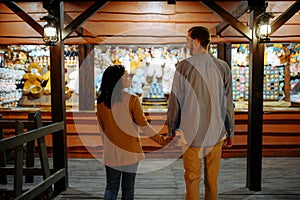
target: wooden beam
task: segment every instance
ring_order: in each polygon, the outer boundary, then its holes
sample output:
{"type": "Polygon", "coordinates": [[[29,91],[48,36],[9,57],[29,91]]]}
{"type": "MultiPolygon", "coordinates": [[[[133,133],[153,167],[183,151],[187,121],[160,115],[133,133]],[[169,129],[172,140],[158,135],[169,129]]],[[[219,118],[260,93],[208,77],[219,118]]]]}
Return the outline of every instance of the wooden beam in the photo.
{"type": "Polygon", "coordinates": [[[24,11],[14,2],[12,1],[5,1],[4,4],[11,10],[16,14],[28,24],[41,35],[43,36],[44,30],[42,26],[38,23],[24,11]]]}
{"type": "Polygon", "coordinates": [[[207,6],[209,8],[215,13],[220,16],[223,20],[229,24],[235,29],[249,40],[252,40],[252,30],[243,24],[237,19],[226,11],[215,2],[214,1],[206,0],[201,0],[201,2],[207,6]]]}
{"type": "MultiPolygon", "coordinates": [[[[83,35],[87,35],[87,34],[93,38],[85,38],[86,43],[91,44],[91,43],[93,44],[97,44],[102,42],[103,40],[100,39],[100,41],[97,37],[97,36],[88,30],[82,27],[78,27],[75,31],[78,35],[79,36],[82,38],[85,36],[83,35]]],[[[73,19],[70,15],[65,12],[64,15],[65,19],[65,23],[67,23],[67,24],[73,21],[73,19]]]]}
{"type": "MultiPolygon", "coordinates": [[[[71,23],[73,20],[73,18],[65,12],[64,13],[64,17],[66,25],[67,24],[71,23]]],[[[78,36],[83,36],[83,28],[82,27],[78,27],[75,31],[76,32],[78,36]]]]}
{"type": "MultiPolygon", "coordinates": [[[[248,3],[247,1],[243,1],[231,11],[230,14],[237,19],[243,15],[249,8],[248,3]]],[[[223,21],[224,22],[220,22],[216,27],[216,34],[219,35],[220,35],[222,31],[226,29],[229,25],[229,24],[223,21]]]]}
{"type": "Polygon", "coordinates": [[[271,31],[270,35],[271,35],[277,30],[286,22],[293,16],[294,16],[294,14],[298,12],[300,8],[300,1],[297,1],[292,5],[284,12],[271,23],[271,31]]]}
{"type": "Polygon", "coordinates": [[[62,34],[62,39],[64,40],[66,38],[80,26],[90,17],[107,4],[107,1],[96,1],[96,2],[83,12],[77,17],[69,24],[63,29],[62,34]]]}
{"type": "Polygon", "coordinates": [[[48,14],[54,15],[52,14],[59,12],[55,9],[58,9],[61,5],[62,2],[63,4],[63,8],[64,6],[64,4],[65,0],[44,0],[42,1],[43,3],[44,10],[45,9],[50,13],[48,14]]]}
{"type": "MultiPolygon", "coordinates": [[[[15,2],[41,2],[41,0],[15,0],[15,2]]],[[[63,2],[83,2],[83,0],[63,0],[63,2]]],[[[145,2],[154,1],[156,0],[140,0],[140,2],[145,2]]],[[[235,2],[238,0],[226,0],[226,2],[235,2]]],[[[128,2],[135,2],[138,0],[125,0],[128,2]]],[[[118,2],[121,0],[110,0],[110,2],[118,2]]],[[[213,0],[216,2],[224,2],[224,0],[213,0]]],[[[183,2],[187,0],[185,0],[175,0],[178,2],[183,2]]],[[[279,0],[268,0],[268,2],[273,2],[271,1],[275,2],[279,0]]],[[[92,1],[98,1],[96,0],[89,0],[92,1]]],[[[158,0],[161,1],[167,1],[165,0],[158,0]]],[[[193,0],[191,1],[196,1],[194,0],[193,0]]],[[[286,0],[285,0],[283,1],[288,1],[286,0]]]]}

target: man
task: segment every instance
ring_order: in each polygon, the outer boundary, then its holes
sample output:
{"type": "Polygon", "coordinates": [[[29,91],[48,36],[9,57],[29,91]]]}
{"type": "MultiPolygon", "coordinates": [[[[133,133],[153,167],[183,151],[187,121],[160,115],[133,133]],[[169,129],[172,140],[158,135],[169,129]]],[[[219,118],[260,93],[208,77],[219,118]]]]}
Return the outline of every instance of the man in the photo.
{"type": "Polygon", "coordinates": [[[231,71],[227,63],[214,57],[208,53],[208,48],[210,41],[210,34],[207,28],[199,26],[191,28],[188,32],[187,43],[187,47],[190,51],[191,57],[179,62],[173,79],[172,92],[169,98],[168,117],[168,135],[175,135],[175,132],[179,133],[183,133],[183,161],[185,170],[184,175],[186,186],[186,200],[199,200],[202,158],[204,158],[204,168],[205,200],[213,200],[217,199],[218,191],[218,174],[220,166],[222,147],[232,147],[234,128],[234,113],[232,97],[232,84],[231,71]]]}

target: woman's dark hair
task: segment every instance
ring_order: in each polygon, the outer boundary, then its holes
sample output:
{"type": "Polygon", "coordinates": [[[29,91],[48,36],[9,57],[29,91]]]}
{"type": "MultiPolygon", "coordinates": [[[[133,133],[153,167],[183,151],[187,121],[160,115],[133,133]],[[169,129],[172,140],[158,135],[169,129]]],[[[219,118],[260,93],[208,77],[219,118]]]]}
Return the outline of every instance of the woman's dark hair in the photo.
{"type": "Polygon", "coordinates": [[[205,48],[209,45],[211,38],[209,31],[206,27],[198,26],[196,26],[191,28],[188,30],[188,34],[189,33],[191,38],[194,39],[198,39],[203,47],[205,48]]]}
{"type": "Polygon", "coordinates": [[[119,102],[122,101],[122,96],[123,86],[121,78],[125,72],[125,67],[122,65],[112,65],[114,66],[109,66],[104,72],[102,79],[101,86],[99,92],[100,93],[97,99],[97,104],[99,104],[104,101],[104,105],[108,107],[109,109],[115,102],[119,102]]]}

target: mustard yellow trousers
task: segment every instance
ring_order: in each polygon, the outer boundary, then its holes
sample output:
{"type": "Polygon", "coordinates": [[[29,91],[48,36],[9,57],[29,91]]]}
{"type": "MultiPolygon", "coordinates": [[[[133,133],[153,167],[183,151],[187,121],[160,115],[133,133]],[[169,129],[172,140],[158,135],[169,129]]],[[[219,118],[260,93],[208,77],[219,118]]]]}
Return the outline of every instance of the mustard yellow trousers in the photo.
{"type": "Polygon", "coordinates": [[[217,143],[214,147],[208,148],[201,148],[189,147],[184,151],[183,156],[184,170],[184,175],[186,187],[185,200],[200,200],[200,184],[202,161],[202,157],[204,162],[204,184],[205,188],[204,199],[207,200],[216,200],[218,195],[218,177],[220,166],[221,157],[221,153],[223,141],[217,143]]]}

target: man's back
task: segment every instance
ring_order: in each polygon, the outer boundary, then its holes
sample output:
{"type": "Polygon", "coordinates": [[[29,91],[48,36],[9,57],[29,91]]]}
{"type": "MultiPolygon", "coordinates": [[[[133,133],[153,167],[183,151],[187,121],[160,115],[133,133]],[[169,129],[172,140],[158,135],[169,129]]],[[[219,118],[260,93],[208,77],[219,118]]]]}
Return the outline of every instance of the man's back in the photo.
{"type": "MultiPolygon", "coordinates": [[[[180,128],[185,134],[188,143],[195,147],[212,146],[223,138],[224,127],[225,109],[224,103],[225,97],[223,73],[224,69],[220,70],[220,66],[222,67],[222,63],[219,67],[208,53],[202,53],[193,56],[179,63],[176,72],[175,80],[179,80],[177,84],[174,85],[173,91],[178,100],[181,111],[180,128]]],[[[171,105],[175,105],[172,102],[171,105]]]]}

